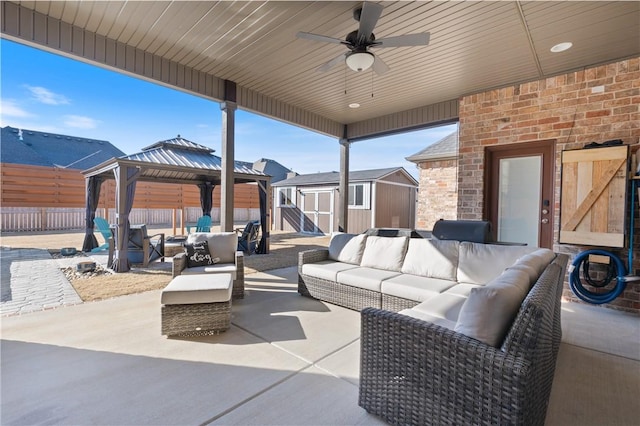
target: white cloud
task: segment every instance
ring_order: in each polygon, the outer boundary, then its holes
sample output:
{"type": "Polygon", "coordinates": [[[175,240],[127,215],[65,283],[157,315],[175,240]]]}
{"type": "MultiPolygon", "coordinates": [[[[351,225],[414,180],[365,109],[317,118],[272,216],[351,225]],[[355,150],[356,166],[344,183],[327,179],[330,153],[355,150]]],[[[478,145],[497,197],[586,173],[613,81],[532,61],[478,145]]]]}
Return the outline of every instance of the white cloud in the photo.
{"type": "Polygon", "coordinates": [[[13,100],[2,100],[1,107],[1,112],[2,116],[25,118],[32,117],[33,115],[25,110],[20,106],[19,106],[17,102],[13,100]]]}
{"type": "Polygon", "coordinates": [[[32,97],[37,101],[44,104],[51,105],[62,105],[70,103],[69,99],[63,95],[55,93],[43,87],[37,86],[30,86],[26,85],[27,89],[31,92],[32,97]]]}
{"type": "Polygon", "coordinates": [[[91,118],[77,115],[66,115],[62,118],[64,118],[64,124],[69,127],[85,129],[93,129],[97,127],[99,121],[91,118]]]}

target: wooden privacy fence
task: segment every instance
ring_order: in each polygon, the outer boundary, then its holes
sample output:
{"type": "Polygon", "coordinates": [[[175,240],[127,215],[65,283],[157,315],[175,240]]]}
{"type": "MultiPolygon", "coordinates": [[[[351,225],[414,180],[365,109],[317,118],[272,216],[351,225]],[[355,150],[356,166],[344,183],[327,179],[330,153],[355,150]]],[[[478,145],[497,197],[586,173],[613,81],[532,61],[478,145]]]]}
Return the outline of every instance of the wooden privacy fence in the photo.
{"type": "MultiPolygon", "coordinates": [[[[4,231],[84,230],[85,200],[85,179],[79,170],[1,163],[0,193],[1,208],[0,229],[4,231]]],[[[130,218],[131,223],[145,223],[151,225],[172,225],[174,217],[183,217],[185,222],[195,222],[202,213],[200,206],[199,189],[196,184],[190,185],[170,184],[150,182],[137,182],[133,208],[130,218]]],[[[238,221],[254,220],[259,218],[259,198],[257,185],[249,184],[236,184],[234,190],[234,218],[238,221]]],[[[115,222],[115,180],[108,180],[102,184],[97,214],[115,222]]],[[[214,188],[212,218],[214,222],[219,221],[220,187],[214,188]]]]}

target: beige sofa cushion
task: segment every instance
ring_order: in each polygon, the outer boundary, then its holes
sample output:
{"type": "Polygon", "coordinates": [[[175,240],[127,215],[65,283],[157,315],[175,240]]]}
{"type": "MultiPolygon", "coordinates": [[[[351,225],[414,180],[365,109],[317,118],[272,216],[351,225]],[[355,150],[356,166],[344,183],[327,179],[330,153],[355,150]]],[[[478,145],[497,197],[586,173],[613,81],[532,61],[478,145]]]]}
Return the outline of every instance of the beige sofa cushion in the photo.
{"type": "Polygon", "coordinates": [[[456,322],[444,318],[431,315],[425,312],[416,310],[412,308],[413,309],[406,309],[399,312],[401,314],[432,323],[446,328],[452,330],[455,328],[456,322]]]}
{"type": "Polygon", "coordinates": [[[446,280],[426,277],[408,274],[402,274],[382,281],[381,290],[383,294],[402,298],[419,302],[425,301],[439,294],[456,285],[455,281],[446,280]]]}
{"type": "Polygon", "coordinates": [[[536,250],[538,248],[526,246],[516,246],[461,242],[457,272],[457,280],[462,283],[481,284],[485,284],[497,277],[507,268],[515,264],[519,258],[536,250]]]}
{"type": "Polygon", "coordinates": [[[522,302],[530,289],[529,276],[526,272],[514,269],[507,269],[501,275],[485,285],[472,289],[460,312],[455,329],[458,332],[496,347],[500,345],[513,321],[522,302]]]}
{"type": "Polygon", "coordinates": [[[346,263],[339,262],[331,260],[327,260],[319,262],[304,264],[302,267],[302,274],[334,282],[337,282],[337,273],[350,269],[357,268],[358,266],[346,263]]]}
{"type": "Polygon", "coordinates": [[[342,271],[337,274],[337,282],[342,284],[374,291],[381,292],[381,284],[383,280],[393,277],[399,274],[399,272],[363,267],[354,268],[342,271]]]}
{"type": "Polygon", "coordinates": [[[416,238],[410,238],[408,244],[408,248],[406,253],[401,271],[406,274],[456,281],[456,270],[458,266],[459,241],[453,241],[433,240],[416,238]]]}
{"type": "Polygon", "coordinates": [[[391,237],[369,236],[366,240],[364,252],[362,257],[361,266],[366,267],[391,271],[401,271],[404,258],[407,246],[408,237],[391,237]]]}
{"type": "Polygon", "coordinates": [[[187,239],[187,243],[194,243],[203,241],[207,241],[212,258],[219,258],[221,263],[235,263],[235,256],[237,248],[237,236],[235,232],[221,232],[219,233],[193,233],[188,235],[187,239]]]}
{"type": "Polygon", "coordinates": [[[419,304],[412,308],[413,309],[439,318],[443,318],[449,321],[457,322],[462,307],[466,301],[469,294],[475,286],[466,284],[468,285],[455,285],[442,293],[431,298],[419,304]]]}
{"type": "Polygon", "coordinates": [[[339,233],[339,232],[332,235],[329,246],[329,258],[336,261],[350,264],[359,265],[361,261],[365,245],[366,235],[364,234],[355,234],[339,233]]]}
{"type": "Polygon", "coordinates": [[[541,275],[545,268],[552,262],[556,255],[552,250],[544,248],[540,248],[519,258],[516,263],[516,265],[519,264],[530,266],[535,270],[538,276],[541,275]]]}

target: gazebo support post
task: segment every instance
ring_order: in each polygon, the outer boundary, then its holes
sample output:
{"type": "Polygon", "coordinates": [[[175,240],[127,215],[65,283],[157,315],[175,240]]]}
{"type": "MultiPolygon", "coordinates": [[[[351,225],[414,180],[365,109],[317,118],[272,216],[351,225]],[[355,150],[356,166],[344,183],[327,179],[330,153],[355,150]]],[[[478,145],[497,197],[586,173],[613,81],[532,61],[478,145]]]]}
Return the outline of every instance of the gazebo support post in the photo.
{"type": "Polygon", "coordinates": [[[235,136],[235,112],[237,108],[236,99],[236,83],[225,79],[225,101],[221,103],[222,117],[222,150],[221,193],[221,230],[224,232],[231,232],[234,228],[234,181],[235,158],[234,152],[235,136]]]}
{"type": "Polygon", "coordinates": [[[349,151],[350,143],[347,138],[342,138],[339,140],[340,148],[340,170],[339,193],[338,224],[338,230],[341,232],[348,232],[348,200],[349,178],[349,151]]]}

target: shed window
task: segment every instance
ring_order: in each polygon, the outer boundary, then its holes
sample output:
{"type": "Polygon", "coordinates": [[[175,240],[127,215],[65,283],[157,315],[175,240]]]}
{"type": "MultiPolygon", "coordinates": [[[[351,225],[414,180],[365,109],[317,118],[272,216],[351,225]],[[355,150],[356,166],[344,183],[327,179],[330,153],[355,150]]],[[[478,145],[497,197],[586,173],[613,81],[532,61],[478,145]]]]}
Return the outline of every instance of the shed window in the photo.
{"type": "Polygon", "coordinates": [[[349,208],[360,209],[369,209],[369,201],[370,185],[365,183],[361,183],[357,184],[349,184],[348,204],[349,208]]]}
{"type": "Polygon", "coordinates": [[[278,207],[295,207],[295,194],[296,192],[294,187],[285,187],[283,188],[279,188],[278,193],[278,207]]]}

